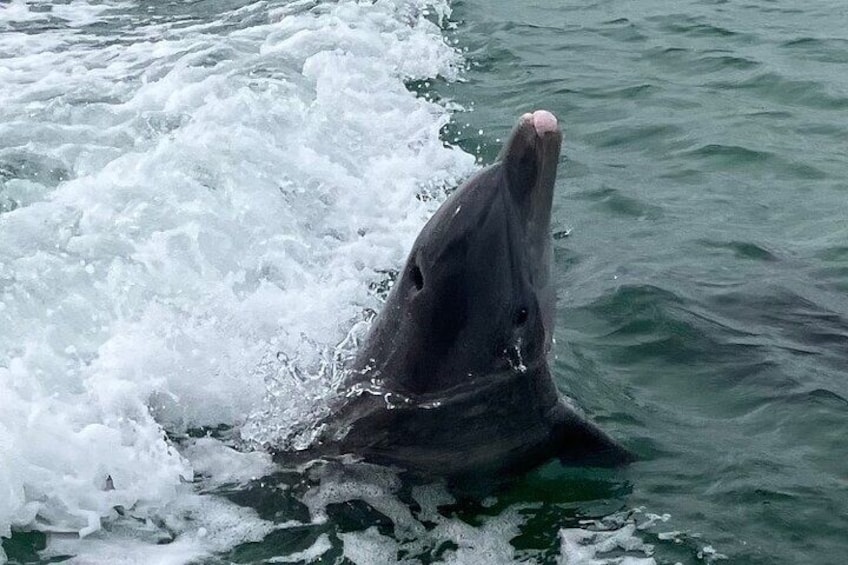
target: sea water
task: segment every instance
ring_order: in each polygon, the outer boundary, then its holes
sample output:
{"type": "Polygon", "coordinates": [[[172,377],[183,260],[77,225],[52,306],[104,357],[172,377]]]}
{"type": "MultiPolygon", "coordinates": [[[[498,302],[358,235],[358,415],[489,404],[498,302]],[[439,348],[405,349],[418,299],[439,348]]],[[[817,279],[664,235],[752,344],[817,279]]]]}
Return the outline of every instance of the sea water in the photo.
{"type": "Polygon", "coordinates": [[[788,2],[560,3],[378,1],[14,2],[0,3],[0,537],[0,561],[96,563],[537,563],[642,565],[660,563],[840,563],[848,548],[846,353],[848,349],[848,189],[845,166],[848,97],[845,14],[838,2],[804,8],[788,2]],[[546,466],[497,491],[468,499],[439,483],[410,483],[388,468],[328,462],[290,469],[273,464],[265,447],[306,445],[386,289],[421,226],[450,190],[494,156],[517,115],[537,107],[555,111],[566,131],[553,217],[559,309],[552,367],[559,387],[638,454],[640,461],[616,472],[546,466]]]}

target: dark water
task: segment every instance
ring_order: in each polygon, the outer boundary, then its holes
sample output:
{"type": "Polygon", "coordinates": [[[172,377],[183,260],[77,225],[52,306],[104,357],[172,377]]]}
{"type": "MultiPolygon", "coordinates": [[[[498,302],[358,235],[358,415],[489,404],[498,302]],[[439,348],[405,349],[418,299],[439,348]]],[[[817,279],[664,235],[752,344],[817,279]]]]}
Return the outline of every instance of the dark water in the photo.
{"type": "MultiPolygon", "coordinates": [[[[416,81],[425,95],[474,109],[456,114],[442,136],[489,163],[518,114],[541,107],[557,113],[566,134],[553,218],[559,303],[553,366],[558,385],[607,430],[639,455],[639,461],[620,471],[600,471],[547,465],[483,500],[446,497],[440,487],[402,483],[374,468],[281,471],[245,486],[215,486],[213,492],[273,523],[300,522],[199,561],[221,563],[311,562],[332,563],[436,562],[641,563],[842,564],[848,554],[848,36],[848,9],[841,2],[792,3],[787,0],[736,2],[513,2],[456,1],[444,34],[465,52],[469,65],[461,81],[416,81]],[[594,549],[584,561],[562,550],[562,528],[595,529],[604,518],[604,528],[643,527],[624,538],[654,545],[652,553],[620,543],[594,549]],[[328,483],[348,487],[353,495],[328,494],[328,483]],[[466,540],[477,551],[465,556],[457,550],[466,540]],[[327,519],[314,520],[317,507],[327,519]]],[[[265,21],[263,9],[238,10],[244,2],[126,6],[125,14],[166,22],[210,23],[209,38],[265,21]]],[[[38,175],[7,160],[1,179],[33,180],[54,188],[73,174],[69,167],[42,158],[38,175]]],[[[18,531],[2,545],[11,562],[38,562],[45,535],[18,531]]],[[[148,151],[133,128],[91,152],[148,151]]],[[[250,80],[300,72],[251,59],[250,80]]],[[[93,32],[132,45],[136,19],[118,31],[97,23],[93,32]]],[[[21,118],[17,147],[37,135],[39,142],[60,144],[21,118]]],[[[224,134],[239,138],[242,114],[223,105],[224,134]]],[[[189,120],[161,112],[167,124],[149,135],[171,135],[189,120]]],[[[98,127],[97,103],[87,107],[99,87],[78,94],[98,127]]],[[[234,70],[220,88],[222,99],[241,84],[234,70]]],[[[250,162],[252,151],[235,146],[235,162],[250,162]]],[[[344,146],[329,162],[356,161],[344,146]]],[[[0,200],[0,213],[12,212],[21,202],[0,200]]],[[[216,124],[217,110],[190,119],[216,124]]],[[[197,63],[198,68],[231,58],[225,48],[214,61],[197,63]]],[[[135,81],[143,70],[130,68],[124,82],[135,81]]],[[[256,183],[277,173],[271,171],[247,179],[256,183]]],[[[113,532],[107,520],[101,533],[108,542],[113,532]]],[[[270,152],[258,141],[258,163],[270,152]]],[[[232,428],[226,420],[218,437],[226,438],[232,428]]],[[[272,116],[272,128],[289,116],[272,116]]],[[[188,204],[174,214],[194,213],[188,204]]]]}
{"type": "MultiPolygon", "coordinates": [[[[468,48],[472,66],[467,81],[443,92],[476,110],[461,118],[485,130],[483,160],[490,160],[513,115],[537,106],[553,110],[564,125],[566,142],[555,207],[556,229],[573,233],[556,241],[556,265],[560,283],[556,371],[558,382],[606,427],[638,451],[643,459],[621,475],[628,486],[626,505],[671,514],[675,529],[699,534],[734,563],[841,563],[848,549],[848,279],[848,16],[842,3],[744,2],[602,2],[463,2],[455,4],[456,36],[468,48]]],[[[697,562],[695,555],[667,557],[660,548],[657,561],[697,562]]]]}

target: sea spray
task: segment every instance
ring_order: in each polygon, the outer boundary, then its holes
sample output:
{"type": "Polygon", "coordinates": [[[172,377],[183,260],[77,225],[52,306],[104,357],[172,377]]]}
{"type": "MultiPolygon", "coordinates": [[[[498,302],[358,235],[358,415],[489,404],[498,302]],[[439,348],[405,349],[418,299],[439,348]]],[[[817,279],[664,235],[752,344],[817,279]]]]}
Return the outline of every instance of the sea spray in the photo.
{"type": "MultiPolygon", "coordinates": [[[[368,285],[399,264],[416,233],[438,202],[415,196],[453,186],[475,169],[474,158],[441,142],[440,132],[451,116],[447,108],[411,93],[404,82],[428,78],[455,79],[462,60],[444,41],[435,19],[448,8],[423,2],[251,3],[213,14],[159,5],[14,3],[0,11],[0,125],[0,343],[0,525],[0,536],[17,527],[89,535],[125,515],[172,524],[173,535],[182,540],[186,508],[203,507],[245,523],[245,512],[223,502],[192,502],[204,480],[216,481],[215,473],[243,469],[248,481],[257,465],[209,465],[222,441],[176,442],[191,430],[222,425],[235,430],[269,401],[263,360],[279,352],[308,361],[341,340],[365,309],[379,306],[368,285]]],[[[186,556],[222,547],[193,532],[186,556]]],[[[254,459],[253,454],[232,452],[232,459],[254,459]]],[[[94,552],[108,561],[109,549],[94,552]]]]}

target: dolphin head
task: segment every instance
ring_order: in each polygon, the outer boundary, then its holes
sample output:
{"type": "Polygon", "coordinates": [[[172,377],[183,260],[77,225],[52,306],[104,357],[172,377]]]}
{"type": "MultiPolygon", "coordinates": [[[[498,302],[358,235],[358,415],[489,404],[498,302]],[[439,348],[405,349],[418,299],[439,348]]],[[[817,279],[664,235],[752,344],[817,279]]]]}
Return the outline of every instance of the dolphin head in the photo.
{"type": "Polygon", "coordinates": [[[364,351],[364,355],[387,361],[383,377],[392,379],[394,386],[410,394],[433,393],[451,390],[503,370],[525,370],[544,362],[551,340],[554,309],[554,290],[550,280],[551,247],[550,228],[551,204],[562,137],[556,118],[549,112],[539,111],[522,115],[501,152],[498,162],[474,176],[450,197],[423,228],[392,291],[379,324],[392,324],[391,330],[381,328],[373,333],[382,336],[374,343],[382,352],[364,351]]]}
{"type": "Polygon", "coordinates": [[[454,475],[486,469],[509,471],[529,467],[555,455],[565,462],[616,465],[631,459],[627,452],[561,399],[546,364],[553,328],[555,294],[551,278],[551,206],[562,136],[555,116],[543,110],[521,116],[495,164],[477,173],[449,197],[425,225],[357,357],[345,401],[331,416],[324,436],[343,453],[355,453],[377,462],[396,464],[427,473],[454,475]]]}

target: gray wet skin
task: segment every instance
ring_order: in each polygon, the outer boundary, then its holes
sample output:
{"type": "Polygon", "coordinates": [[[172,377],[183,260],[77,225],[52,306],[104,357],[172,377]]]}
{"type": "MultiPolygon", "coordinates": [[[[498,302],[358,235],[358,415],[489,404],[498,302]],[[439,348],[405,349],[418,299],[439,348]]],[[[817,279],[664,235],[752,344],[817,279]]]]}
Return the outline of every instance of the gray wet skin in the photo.
{"type": "Polygon", "coordinates": [[[555,295],[551,275],[551,206],[562,136],[555,117],[546,111],[522,115],[495,164],[475,175],[445,201],[420,232],[406,263],[357,358],[344,399],[329,418],[319,444],[330,454],[350,453],[376,463],[391,464],[428,475],[461,475],[485,471],[508,473],[524,470],[555,456],[570,464],[613,466],[632,460],[628,452],[564,402],[551,378],[547,362],[553,328],[555,295]]]}

